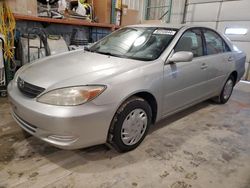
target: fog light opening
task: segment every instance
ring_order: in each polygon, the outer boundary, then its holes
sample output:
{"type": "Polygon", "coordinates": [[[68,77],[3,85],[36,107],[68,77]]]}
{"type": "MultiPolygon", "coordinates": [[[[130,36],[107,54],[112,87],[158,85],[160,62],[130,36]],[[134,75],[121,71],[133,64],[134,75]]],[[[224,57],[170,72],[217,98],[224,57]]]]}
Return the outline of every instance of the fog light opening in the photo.
{"type": "Polygon", "coordinates": [[[47,139],[56,141],[61,142],[72,142],[76,140],[78,138],[74,136],[62,135],[51,135],[47,137],[49,138],[47,139]]]}

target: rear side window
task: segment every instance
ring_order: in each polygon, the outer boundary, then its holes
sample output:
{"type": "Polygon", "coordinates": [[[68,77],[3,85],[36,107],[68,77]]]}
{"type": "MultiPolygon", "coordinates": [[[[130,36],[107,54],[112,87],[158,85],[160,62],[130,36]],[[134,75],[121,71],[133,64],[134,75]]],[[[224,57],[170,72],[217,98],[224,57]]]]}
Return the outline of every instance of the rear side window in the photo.
{"type": "Polygon", "coordinates": [[[214,32],[210,30],[204,30],[204,34],[206,43],[207,55],[210,55],[222,53],[230,51],[230,49],[221,36],[214,32]]]}
{"type": "Polygon", "coordinates": [[[203,56],[203,55],[202,36],[200,30],[192,29],[194,30],[189,30],[184,33],[178,42],[175,48],[175,52],[184,51],[188,51],[193,53],[194,57],[198,57],[203,56]]]}

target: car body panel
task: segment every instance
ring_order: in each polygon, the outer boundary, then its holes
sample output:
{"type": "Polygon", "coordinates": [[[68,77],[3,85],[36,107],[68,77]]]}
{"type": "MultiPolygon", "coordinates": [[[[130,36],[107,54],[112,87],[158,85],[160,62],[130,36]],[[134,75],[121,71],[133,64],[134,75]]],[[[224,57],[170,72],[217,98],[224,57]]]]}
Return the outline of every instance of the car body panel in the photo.
{"type": "Polygon", "coordinates": [[[134,60],[129,61],[129,62],[124,59],[115,57],[105,56],[96,53],[92,53],[81,50],[77,50],[72,52],[66,53],[40,60],[27,66],[22,72],[21,78],[27,82],[48,89],[52,89],[54,88],[72,86],[72,84],[77,85],[84,85],[99,82],[99,80],[103,80],[103,77],[111,77],[115,74],[119,74],[121,72],[132,69],[143,64],[143,62],[134,60]]]}
{"type": "Polygon", "coordinates": [[[165,115],[172,111],[177,109],[188,104],[211,95],[207,87],[207,75],[205,71],[201,69],[203,57],[192,59],[192,62],[182,62],[178,63],[168,64],[164,66],[164,105],[164,113],[165,115]]]}
{"type": "Polygon", "coordinates": [[[31,134],[54,145],[67,149],[71,149],[104,143],[106,140],[107,135],[102,133],[108,132],[110,121],[111,123],[113,112],[112,105],[107,105],[97,106],[91,102],[84,105],[80,105],[75,107],[66,107],[49,105],[36,102],[32,101],[28,98],[24,98],[22,93],[20,93],[16,87],[12,85],[16,83],[11,83],[8,87],[9,94],[9,98],[11,102],[12,110],[12,115],[19,125],[31,134]],[[53,139],[49,140],[47,137],[51,135],[70,136],[74,136],[76,140],[73,142],[57,142],[53,139]],[[31,132],[23,126],[21,122],[16,120],[15,116],[16,116],[25,121],[28,125],[33,125],[37,128],[35,132],[31,132]],[[19,101],[23,101],[20,103],[19,101]]]}
{"type": "MultiPolygon", "coordinates": [[[[232,72],[236,71],[238,75],[238,82],[243,75],[245,70],[245,54],[235,49],[228,39],[225,36],[221,35],[230,48],[232,52],[215,55],[209,55],[195,58],[190,62],[184,62],[172,63],[168,62],[168,58],[173,54],[173,49],[184,32],[191,28],[201,28],[197,26],[187,26],[183,25],[171,26],[165,24],[155,25],[158,27],[173,28],[180,29],[174,38],[158,59],[151,61],[142,61],[116,57],[83,51],[83,50],[66,53],[45,58],[24,66],[16,74],[14,79],[8,86],[8,91],[9,97],[12,107],[12,113],[14,118],[19,124],[24,129],[35,136],[49,143],[61,148],[68,149],[75,149],[105,143],[107,139],[109,128],[115,113],[121,104],[130,97],[138,93],[144,92],[148,93],[154,97],[157,103],[157,112],[156,121],[199,102],[215,96],[219,94],[227,79],[232,72]],[[45,90],[42,94],[54,89],[72,86],[93,85],[105,85],[107,88],[103,93],[88,103],[76,106],[58,106],[45,104],[37,102],[37,98],[30,98],[22,94],[17,87],[17,78],[19,77],[34,85],[45,88],[45,90]],[[201,67],[205,64],[208,66],[205,69],[201,67]],[[31,130],[36,128],[35,133],[31,130]],[[56,135],[56,140],[52,135],[56,135]]],[[[155,27],[152,25],[137,25],[132,27],[155,27]]]]}

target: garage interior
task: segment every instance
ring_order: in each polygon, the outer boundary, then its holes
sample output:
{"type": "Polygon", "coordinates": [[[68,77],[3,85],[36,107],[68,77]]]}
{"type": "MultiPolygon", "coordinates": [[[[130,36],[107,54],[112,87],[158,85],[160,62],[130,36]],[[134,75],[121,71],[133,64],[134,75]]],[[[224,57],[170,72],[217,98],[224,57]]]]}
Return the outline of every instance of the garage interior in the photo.
{"type": "MultiPolygon", "coordinates": [[[[4,50],[0,50],[0,90],[1,94],[0,103],[0,188],[15,187],[68,187],[88,187],[92,188],[129,187],[200,188],[250,188],[250,67],[250,0],[105,0],[94,0],[86,1],[83,13],[77,7],[80,2],[72,0],[61,0],[49,6],[47,1],[25,0],[5,0],[15,24],[11,58],[5,57],[3,41],[10,39],[4,36],[1,29],[0,35],[3,39],[0,46],[4,50]],[[126,153],[119,153],[104,144],[83,149],[71,150],[59,149],[44,142],[33,136],[25,134],[13,119],[11,115],[10,105],[7,94],[7,85],[13,78],[16,71],[24,65],[44,57],[84,48],[124,26],[136,24],[150,24],[164,22],[171,24],[189,24],[210,27],[225,35],[241,50],[246,53],[245,75],[235,87],[231,99],[224,105],[218,105],[210,101],[205,101],[160,121],[150,128],[148,135],[138,148],[126,153]],[[46,43],[50,50],[45,47],[44,38],[44,32],[47,38],[46,43]]],[[[0,1],[0,9],[4,10],[4,2],[0,1]]],[[[0,20],[3,26],[3,16],[0,20]]]]}

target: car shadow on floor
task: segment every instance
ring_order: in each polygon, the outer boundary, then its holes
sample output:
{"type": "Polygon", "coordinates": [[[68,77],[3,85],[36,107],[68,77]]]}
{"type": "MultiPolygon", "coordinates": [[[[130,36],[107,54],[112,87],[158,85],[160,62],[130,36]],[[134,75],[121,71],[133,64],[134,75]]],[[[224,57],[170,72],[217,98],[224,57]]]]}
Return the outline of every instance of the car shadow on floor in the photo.
{"type": "MultiPolygon", "coordinates": [[[[136,150],[126,153],[119,153],[105,145],[100,145],[87,148],[69,151],[70,150],[62,150],[54,147],[36,138],[32,137],[27,139],[29,147],[31,148],[33,154],[36,154],[42,158],[44,157],[53,163],[57,164],[63,168],[73,171],[79,171],[79,170],[83,172],[102,171],[116,168],[120,168],[129,164],[136,163],[142,160],[146,160],[149,156],[146,155],[141,145],[136,150]],[[92,169],[91,166],[99,166],[96,164],[99,164],[101,168],[99,169],[92,169]]],[[[207,107],[211,102],[202,102],[192,107],[180,112],[170,116],[164,119],[152,126],[149,132],[149,135],[158,130],[173,123],[174,122],[191,114],[198,111],[203,108],[207,107]]]]}
{"type": "Polygon", "coordinates": [[[152,126],[151,127],[148,134],[150,134],[155,131],[169,125],[174,122],[187,116],[204,108],[214,103],[213,101],[209,100],[210,101],[205,101],[197,104],[193,106],[181,111],[174,114],[166,117],[158,122],[152,126]]]}

